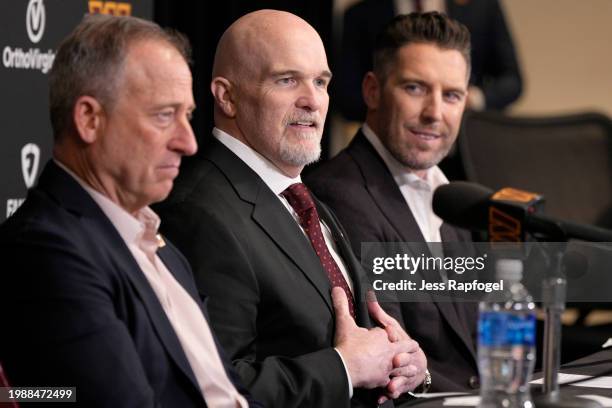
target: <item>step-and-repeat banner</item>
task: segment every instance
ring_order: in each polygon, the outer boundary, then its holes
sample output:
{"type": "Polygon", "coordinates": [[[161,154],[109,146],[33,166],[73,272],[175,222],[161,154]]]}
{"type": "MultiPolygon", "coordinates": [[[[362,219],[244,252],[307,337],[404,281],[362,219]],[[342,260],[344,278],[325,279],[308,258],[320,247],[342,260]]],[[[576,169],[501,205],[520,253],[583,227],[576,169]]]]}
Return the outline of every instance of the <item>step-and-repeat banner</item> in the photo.
{"type": "Polygon", "coordinates": [[[0,79],[0,223],[14,213],[26,197],[27,189],[35,185],[39,174],[47,160],[51,157],[52,133],[48,111],[48,73],[52,66],[58,44],[87,13],[100,13],[118,15],[130,15],[151,19],[153,12],[153,0],[106,1],[82,0],[11,0],[3,2],[0,17],[0,50],[1,54],[0,79]]]}

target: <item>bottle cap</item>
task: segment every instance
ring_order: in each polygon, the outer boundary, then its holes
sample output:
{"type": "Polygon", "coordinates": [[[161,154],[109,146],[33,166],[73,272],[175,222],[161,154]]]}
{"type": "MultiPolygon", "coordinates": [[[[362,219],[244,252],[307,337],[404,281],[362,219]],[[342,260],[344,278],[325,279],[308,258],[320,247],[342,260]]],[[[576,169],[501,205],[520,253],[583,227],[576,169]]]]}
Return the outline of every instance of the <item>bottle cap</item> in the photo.
{"type": "Polygon", "coordinates": [[[523,264],[522,260],[518,259],[499,259],[496,263],[496,273],[497,279],[501,279],[516,282],[520,281],[522,278],[523,268],[523,264]]]}

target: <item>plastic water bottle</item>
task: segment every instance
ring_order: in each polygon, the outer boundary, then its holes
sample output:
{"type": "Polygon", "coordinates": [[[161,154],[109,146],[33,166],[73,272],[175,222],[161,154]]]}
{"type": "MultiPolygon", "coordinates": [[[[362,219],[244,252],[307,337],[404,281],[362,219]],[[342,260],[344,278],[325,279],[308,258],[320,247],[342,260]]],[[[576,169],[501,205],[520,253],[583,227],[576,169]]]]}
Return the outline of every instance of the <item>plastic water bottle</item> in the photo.
{"type": "Polygon", "coordinates": [[[496,262],[496,278],[503,280],[503,291],[492,292],[486,296],[479,306],[480,311],[478,329],[479,346],[478,351],[478,360],[481,385],[481,401],[479,407],[483,408],[496,407],[511,408],[516,407],[533,408],[529,387],[535,363],[535,307],[531,297],[521,282],[523,269],[522,261],[517,259],[501,259],[496,262]]]}

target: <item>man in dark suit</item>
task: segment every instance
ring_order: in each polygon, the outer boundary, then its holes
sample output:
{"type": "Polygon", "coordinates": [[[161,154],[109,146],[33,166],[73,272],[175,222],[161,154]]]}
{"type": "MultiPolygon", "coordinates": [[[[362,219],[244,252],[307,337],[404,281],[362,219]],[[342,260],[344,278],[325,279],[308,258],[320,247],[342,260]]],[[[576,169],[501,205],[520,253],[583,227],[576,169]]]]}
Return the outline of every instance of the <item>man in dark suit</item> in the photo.
{"type": "Polygon", "coordinates": [[[77,404],[88,407],[257,407],[239,384],[230,363],[219,354],[220,349],[208,325],[188,262],[176,249],[157,234],[159,219],[147,205],[165,198],[172,187],[182,156],[195,154],[197,146],[188,120],[194,108],[191,74],[187,63],[189,45],[181,36],[165,32],[155,24],[132,17],[87,16],[60,45],[50,76],[50,109],[54,135],[53,159],[47,164],[36,187],[30,191],[24,205],[0,227],[0,256],[7,267],[0,278],[0,308],[5,311],[0,339],[0,359],[13,386],[74,386],[77,404]]]}
{"type": "Polygon", "coordinates": [[[416,11],[430,11],[434,9],[445,13],[467,26],[471,34],[471,65],[470,91],[467,106],[472,109],[479,110],[486,109],[501,110],[516,100],[522,92],[522,81],[520,69],[511,34],[506,22],[499,0],[363,0],[347,9],[344,15],[339,78],[337,85],[338,105],[345,118],[361,122],[365,116],[366,107],[363,101],[360,90],[365,73],[371,70],[372,66],[371,54],[375,46],[376,36],[388,21],[396,15],[416,11]]]}
{"type": "Polygon", "coordinates": [[[271,10],[261,10],[239,18],[226,30],[217,46],[211,88],[215,101],[215,136],[192,161],[186,163],[171,195],[158,209],[163,218],[164,230],[184,252],[194,268],[200,290],[209,293],[208,304],[212,324],[246,384],[256,398],[271,406],[333,408],[353,406],[375,407],[378,403],[393,406],[388,400],[416,387],[424,381],[427,360],[418,346],[374,301],[366,303],[360,268],[334,215],[306,190],[299,177],[303,167],[319,157],[322,131],[328,105],[327,87],[331,77],[321,39],[313,28],[302,19],[289,13],[271,10]],[[368,313],[385,329],[373,328],[368,313]]]}
{"type": "MultiPolygon", "coordinates": [[[[363,92],[368,108],[366,121],[348,148],[330,161],[323,163],[305,178],[309,187],[334,210],[347,231],[355,252],[360,255],[362,242],[453,242],[470,240],[468,235],[442,222],[431,210],[432,194],[436,187],[448,181],[436,165],[447,153],[457,136],[466,102],[470,62],[469,49],[469,31],[461,24],[437,12],[396,17],[384,28],[374,53],[374,69],[365,76],[363,92]]],[[[432,389],[439,391],[469,390],[478,386],[475,347],[476,311],[474,303],[436,302],[430,297],[420,303],[407,303],[383,305],[403,323],[412,336],[424,349],[432,376],[432,389]]]]}

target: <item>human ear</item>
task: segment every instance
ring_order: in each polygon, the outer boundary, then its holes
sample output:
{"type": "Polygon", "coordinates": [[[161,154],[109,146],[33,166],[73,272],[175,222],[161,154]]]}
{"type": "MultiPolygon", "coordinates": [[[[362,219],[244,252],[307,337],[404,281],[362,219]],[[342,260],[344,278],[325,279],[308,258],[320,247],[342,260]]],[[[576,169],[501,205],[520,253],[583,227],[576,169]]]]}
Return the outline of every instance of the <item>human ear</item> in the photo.
{"type": "Polygon", "coordinates": [[[217,106],[227,117],[234,118],[236,114],[236,107],[232,92],[233,89],[232,84],[228,79],[220,76],[213,78],[211,84],[211,91],[217,106]]]}
{"type": "Polygon", "coordinates": [[[98,100],[93,97],[84,95],[79,97],[75,103],[73,110],[73,118],[76,130],[79,136],[82,141],[89,144],[95,142],[98,136],[103,120],[104,109],[98,100]]]}
{"type": "Polygon", "coordinates": [[[362,92],[365,103],[369,110],[374,110],[378,109],[380,102],[380,83],[378,79],[374,73],[370,70],[365,76],[362,82],[362,92]]]}

